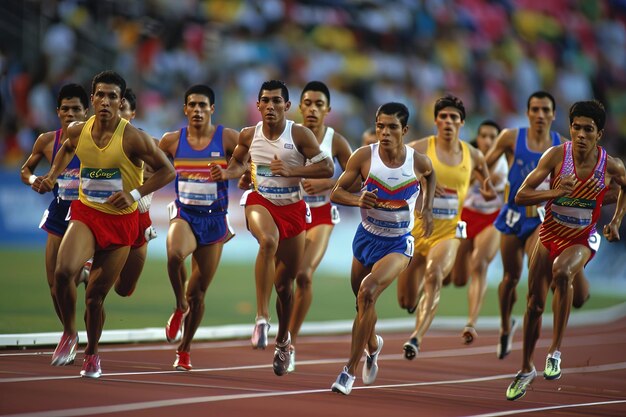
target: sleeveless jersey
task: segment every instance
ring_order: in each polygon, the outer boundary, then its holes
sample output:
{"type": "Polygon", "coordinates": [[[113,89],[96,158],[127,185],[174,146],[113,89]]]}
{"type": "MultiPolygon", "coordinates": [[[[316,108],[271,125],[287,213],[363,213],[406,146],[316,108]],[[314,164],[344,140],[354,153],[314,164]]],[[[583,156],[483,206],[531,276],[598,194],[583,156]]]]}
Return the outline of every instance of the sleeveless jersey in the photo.
{"type": "MultiPolygon", "coordinates": [[[[520,128],[518,131],[513,161],[508,174],[508,182],[505,191],[505,201],[509,207],[518,207],[515,203],[515,195],[530,172],[535,169],[543,153],[530,150],[527,145],[527,128],[520,128]]],[[[552,146],[556,146],[560,145],[560,138],[558,133],[551,131],[550,135],[552,139],[552,146]]],[[[547,182],[538,189],[549,189],[549,183],[547,182]]]]}
{"type": "Polygon", "coordinates": [[[291,204],[302,200],[300,187],[301,177],[282,177],[271,173],[270,164],[275,155],[288,165],[297,166],[304,166],[305,158],[297,149],[292,138],[292,129],[294,122],[287,119],[285,129],[277,139],[270,140],[265,137],[262,130],[262,122],[257,123],[249,151],[251,158],[251,176],[254,190],[274,204],[279,206],[291,204]]]}
{"type": "Polygon", "coordinates": [[[500,210],[504,202],[504,198],[503,194],[506,182],[506,178],[508,173],[508,165],[505,157],[503,154],[498,160],[491,171],[492,179],[494,175],[500,178],[499,182],[493,184],[498,196],[495,199],[487,201],[482,195],[479,190],[482,184],[482,181],[476,180],[471,184],[464,202],[463,207],[484,214],[491,214],[500,210]]]}
{"type": "MultiPolygon", "coordinates": [[[[64,200],[77,200],[79,195],[80,171],[80,161],[76,155],[75,155],[65,169],[61,173],[57,179],[57,183],[53,191],[54,196],[64,200]]],[[[63,130],[61,128],[55,132],[55,137],[53,145],[52,161],[55,157],[62,145],[63,130]]]]}
{"type": "Polygon", "coordinates": [[[466,142],[460,141],[462,149],[462,160],[457,166],[451,166],[440,162],[437,156],[436,149],[436,140],[435,136],[431,136],[428,140],[428,145],[426,154],[431,160],[435,172],[438,185],[446,189],[443,195],[434,197],[432,214],[434,220],[449,220],[455,223],[460,219],[460,215],[463,203],[467,193],[472,170],[470,152],[466,142]]]}
{"type": "Polygon", "coordinates": [[[80,135],[76,153],[81,163],[80,168],[80,180],[79,197],[80,201],[89,207],[110,214],[126,214],[134,212],[137,207],[136,201],[126,209],[120,210],[105,202],[110,196],[119,191],[129,192],[143,184],[143,167],[136,166],[126,155],[123,148],[123,134],[128,121],[121,119],[109,142],[104,148],[100,148],[94,143],[91,132],[96,116],[92,116],[84,125],[80,135]]]}
{"type": "Polygon", "coordinates": [[[598,160],[594,169],[588,178],[580,179],[576,173],[572,152],[572,142],[565,142],[563,161],[559,175],[552,180],[551,188],[557,188],[563,176],[575,174],[578,182],[573,192],[569,195],[550,200],[546,203],[546,212],[544,221],[541,226],[539,234],[542,242],[550,242],[558,248],[565,246],[573,240],[589,236],[596,232],[596,225],[599,218],[603,199],[607,190],[605,180],[607,157],[606,151],[598,145],[598,160]]]}
{"type": "MultiPolygon", "coordinates": [[[[303,198],[306,203],[308,203],[310,207],[319,207],[329,202],[330,202],[330,197],[331,189],[326,190],[318,194],[309,194],[304,191],[304,188],[302,188],[303,198]]],[[[321,144],[320,145],[320,150],[324,152],[328,155],[332,157],[332,146],[334,134],[334,129],[330,127],[327,127],[326,131],[321,144]]],[[[311,164],[307,159],[307,165],[311,164]]]]}
{"type": "Polygon", "coordinates": [[[406,154],[405,161],[400,167],[392,168],[386,166],[379,155],[379,143],[370,144],[371,154],[371,163],[369,172],[364,184],[364,190],[370,191],[378,189],[377,195],[378,201],[373,209],[361,209],[361,223],[365,230],[378,236],[389,237],[397,237],[409,234],[414,224],[414,213],[416,201],[420,191],[420,184],[414,172],[414,149],[404,144],[406,154]]]}
{"type": "Polygon", "coordinates": [[[188,131],[186,127],[181,129],[178,145],[174,158],[174,165],[176,172],[175,188],[178,202],[183,207],[188,206],[199,207],[220,211],[225,211],[228,207],[228,181],[213,181],[210,174],[209,164],[213,163],[225,168],[227,164],[223,144],[223,125],[218,125],[208,145],[200,150],[193,149],[187,139],[188,131]]]}

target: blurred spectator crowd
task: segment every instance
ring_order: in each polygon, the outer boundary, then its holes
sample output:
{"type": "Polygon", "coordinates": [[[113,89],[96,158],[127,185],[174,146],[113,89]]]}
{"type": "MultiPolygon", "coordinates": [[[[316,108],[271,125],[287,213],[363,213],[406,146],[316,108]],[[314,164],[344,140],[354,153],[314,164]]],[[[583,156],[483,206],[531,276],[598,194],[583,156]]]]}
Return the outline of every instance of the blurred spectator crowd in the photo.
{"type": "Polygon", "coordinates": [[[298,121],[297,104],[302,87],[310,80],[322,80],[330,86],[332,110],[327,121],[358,147],[362,131],[373,124],[375,109],[384,102],[401,101],[411,109],[411,140],[433,132],[433,102],[447,91],[463,98],[469,116],[461,136],[471,139],[479,122],[488,117],[507,127],[525,126],[526,97],[535,90],[545,89],[557,99],[557,119],[553,129],[568,135],[567,109],[575,101],[597,97],[610,111],[603,145],[623,158],[626,154],[626,0],[310,0],[97,0],[3,0],[0,5],[0,156],[3,166],[19,166],[28,154],[38,133],[59,128],[55,110],[57,90],[65,83],[78,82],[90,90],[91,77],[104,68],[120,72],[138,95],[138,117],[134,123],[157,137],[186,123],[182,113],[184,91],[194,83],[208,83],[216,92],[216,110],[213,121],[237,129],[256,123],[260,119],[255,105],[260,84],[267,79],[282,79],[288,84],[294,105],[288,116],[298,121]]]}

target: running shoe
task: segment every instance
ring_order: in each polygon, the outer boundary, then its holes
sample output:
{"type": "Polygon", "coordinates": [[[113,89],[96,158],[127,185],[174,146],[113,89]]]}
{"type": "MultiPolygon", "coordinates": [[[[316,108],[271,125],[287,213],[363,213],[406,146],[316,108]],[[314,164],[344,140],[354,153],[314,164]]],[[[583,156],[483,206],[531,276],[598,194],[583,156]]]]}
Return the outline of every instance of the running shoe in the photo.
{"type": "Polygon", "coordinates": [[[82,377],[95,378],[99,378],[102,374],[99,355],[97,353],[92,355],[85,355],[83,365],[80,374],[82,377]]]}
{"type": "Polygon", "coordinates": [[[178,351],[176,353],[176,359],[173,365],[174,368],[181,371],[189,371],[193,368],[192,367],[190,360],[190,352],[178,351]]]}
{"type": "Polygon", "coordinates": [[[511,352],[514,334],[518,326],[518,322],[513,318],[511,321],[511,325],[510,330],[508,334],[501,334],[499,343],[497,346],[497,355],[498,359],[503,359],[511,352]]]}
{"type": "Polygon", "coordinates": [[[544,379],[549,380],[555,380],[561,378],[561,370],[560,366],[561,360],[560,355],[561,357],[561,351],[555,351],[551,354],[548,354],[544,371],[543,373],[544,379]]]}
{"type": "Polygon", "coordinates": [[[73,364],[75,359],[78,342],[78,334],[71,335],[64,332],[52,356],[51,365],[56,366],[62,366],[69,365],[73,364]]]}
{"type": "Polygon", "coordinates": [[[464,344],[467,345],[471,344],[477,337],[478,336],[474,326],[466,325],[462,333],[462,339],[464,344]]]}
{"type": "Polygon", "coordinates": [[[364,385],[370,385],[374,383],[377,376],[378,370],[377,360],[378,356],[382,349],[383,345],[383,339],[380,335],[376,335],[377,341],[377,350],[370,355],[366,349],[366,358],[362,373],[362,377],[364,385]]]}
{"type": "Polygon", "coordinates": [[[251,342],[254,349],[264,349],[268,344],[268,333],[270,326],[265,319],[260,319],[256,322],[251,338],[251,342]]]}
{"type": "Polygon", "coordinates": [[[355,380],[355,376],[350,375],[347,367],[344,367],[342,372],[339,375],[334,383],[332,384],[331,389],[334,392],[340,393],[344,395],[349,395],[352,389],[355,380]]]}
{"type": "Polygon", "coordinates": [[[516,376],[514,380],[507,389],[506,394],[506,398],[510,401],[514,401],[524,396],[526,392],[527,387],[532,383],[537,374],[534,368],[531,371],[525,374],[520,371],[516,376]]]}
{"type": "Polygon", "coordinates": [[[277,342],[275,346],[275,350],[273,362],[273,368],[274,372],[277,376],[281,376],[288,373],[288,368],[290,364],[291,360],[291,348],[290,350],[291,342],[289,334],[287,340],[281,344],[277,342]]]}
{"type": "Polygon", "coordinates": [[[184,318],[188,315],[189,311],[189,306],[185,312],[177,308],[174,312],[170,317],[168,321],[165,329],[165,333],[167,341],[171,343],[174,342],[181,337],[184,325],[184,318]]]}
{"type": "Polygon", "coordinates": [[[295,371],[295,346],[294,348],[292,344],[290,347],[290,360],[289,365],[287,369],[287,373],[291,373],[295,371]]]}
{"type": "Polygon", "coordinates": [[[413,337],[403,345],[404,355],[404,357],[408,360],[413,360],[417,355],[419,351],[419,344],[416,337],[413,337]]]}

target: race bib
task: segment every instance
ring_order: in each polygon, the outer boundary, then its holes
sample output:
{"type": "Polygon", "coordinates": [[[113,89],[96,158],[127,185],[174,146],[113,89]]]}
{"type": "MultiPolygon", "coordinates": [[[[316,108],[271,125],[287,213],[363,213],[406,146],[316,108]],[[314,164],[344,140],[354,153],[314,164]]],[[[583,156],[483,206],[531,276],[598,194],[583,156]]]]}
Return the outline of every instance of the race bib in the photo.
{"type": "Polygon", "coordinates": [[[332,205],[331,208],[331,221],[334,225],[339,223],[340,221],[340,215],[339,210],[337,206],[332,205]]]}
{"type": "Polygon", "coordinates": [[[507,211],[505,221],[507,226],[511,228],[513,228],[517,223],[520,219],[521,215],[521,213],[515,210],[509,208],[507,211]]]}
{"type": "Polygon", "coordinates": [[[167,205],[169,220],[172,220],[176,218],[178,214],[178,210],[175,202],[173,201],[167,205]]]}
{"type": "Polygon", "coordinates": [[[455,238],[466,239],[467,237],[467,223],[464,221],[459,221],[457,222],[455,238]]]}

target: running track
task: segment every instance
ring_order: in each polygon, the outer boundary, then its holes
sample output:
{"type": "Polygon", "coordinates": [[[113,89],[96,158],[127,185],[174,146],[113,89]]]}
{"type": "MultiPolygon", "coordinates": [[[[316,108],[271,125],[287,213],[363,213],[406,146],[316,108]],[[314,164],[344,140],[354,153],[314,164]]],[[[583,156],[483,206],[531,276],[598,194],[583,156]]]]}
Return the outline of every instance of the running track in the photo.
{"type": "MultiPolygon", "coordinates": [[[[462,346],[457,332],[433,330],[424,339],[423,350],[414,361],[406,361],[400,353],[406,334],[382,333],[385,343],[379,362],[380,370],[375,386],[364,387],[359,374],[350,397],[332,393],[329,388],[346,361],[350,341],[348,336],[302,336],[298,343],[296,372],[282,377],[275,376],[271,368],[273,350],[254,351],[246,340],[195,343],[192,347],[193,372],[172,371],[175,345],[158,344],[104,345],[100,351],[104,375],[97,381],[78,377],[83,356],[80,352],[75,365],[58,368],[49,366],[52,349],[0,350],[0,416],[10,416],[169,416],[321,416],[397,417],[406,416],[503,416],[514,415],[551,416],[626,416],[626,320],[619,320],[608,324],[567,329],[563,349],[563,377],[557,381],[546,381],[539,375],[523,399],[513,402],[506,401],[504,393],[520,363],[521,332],[517,332],[512,354],[504,360],[495,359],[496,331],[480,331],[479,338],[471,347],[462,346]]],[[[551,331],[544,330],[536,351],[536,366],[541,374],[551,331]]]]}

